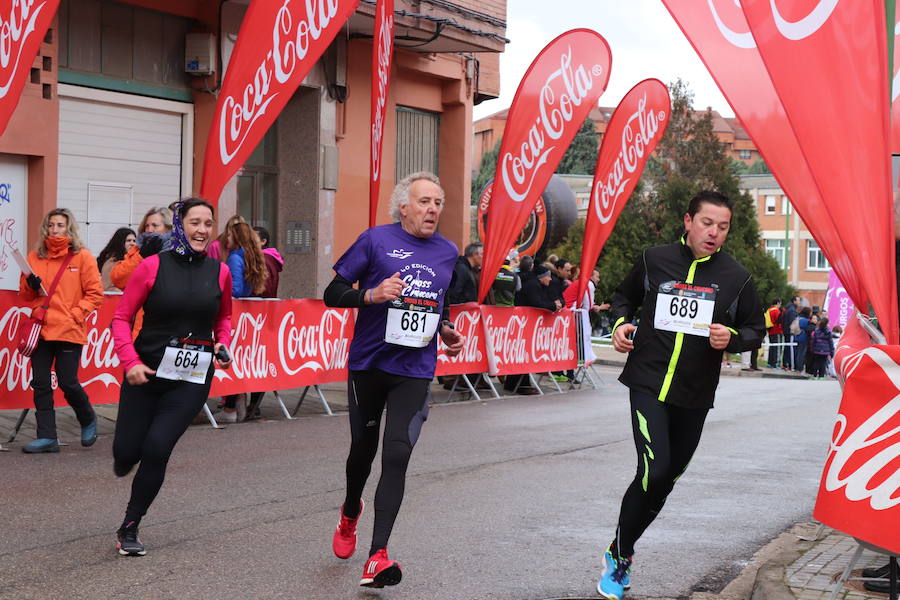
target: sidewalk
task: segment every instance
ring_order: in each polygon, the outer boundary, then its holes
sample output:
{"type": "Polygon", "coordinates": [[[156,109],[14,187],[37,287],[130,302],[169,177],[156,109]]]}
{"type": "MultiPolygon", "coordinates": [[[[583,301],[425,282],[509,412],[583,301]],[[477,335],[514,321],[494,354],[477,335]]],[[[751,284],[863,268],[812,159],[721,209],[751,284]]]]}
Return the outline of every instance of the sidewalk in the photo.
{"type": "MultiPolygon", "coordinates": [[[[855,552],[858,546],[853,538],[843,533],[827,527],[821,528],[818,523],[807,522],[796,525],[762,548],[753,556],[743,571],[718,594],[694,593],[690,600],[830,600],[835,584],[855,552]]],[[[838,600],[879,600],[887,598],[887,594],[865,591],[861,581],[847,581],[838,594],[838,600]]],[[[887,556],[864,550],[851,573],[850,578],[861,576],[862,569],[882,566],[887,563],[887,556]]]]}

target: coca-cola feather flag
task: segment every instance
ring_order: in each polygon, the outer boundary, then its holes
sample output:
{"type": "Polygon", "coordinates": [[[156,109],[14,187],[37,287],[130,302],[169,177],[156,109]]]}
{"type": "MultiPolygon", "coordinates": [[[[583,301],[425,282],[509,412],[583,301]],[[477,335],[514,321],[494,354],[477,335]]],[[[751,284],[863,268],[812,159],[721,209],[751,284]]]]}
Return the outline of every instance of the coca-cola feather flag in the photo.
{"type": "Polygon", "coordinates": [[[671,103],[667,87],[657,79],[646,79],[633,87],[620,102],[611,117],[605,132],[597,160],[587,215],[581,259],[581,271],[576,298],[578,307],[587,289],[592,270],[606,241],[610,235],[618,217],[638,182],[647,160],[654,150],[665,132],[671,113],[671,103]]]}
{"type": "MultiPolygon", "coordinates": [[[[853,274],[860,280],[889,343],[900,343],[894,250],[892,192],[889,135],[890,100],[884,0],[797,2],[793,3],[768,0],[742,0],[742,10],[820,192],[852,264],[853,274]]],[[[842,281],[846,284],[844,273],[836,268],[842,281]]],[[[866,304],[853,301],[865,310],[866,304]]]]}
{"type": "Polygon", "coordinates": [[[0,0],[0,135],[4,132],[18,103],[29,72],[42,42],[59,6],[59,0],[43,0],[38,2],[21,0],[0,0]]]}
{"type": "Polygon", "coordinates": [[[372,69],[370,141],[370,152],[369,227],[374,227],[376,223],[381,177],[383,137],[387,106],[387,99],[390,80],[393,50],[394,24],[394,0],[377,0],[372,69]]]}
{"type": "Polygon", "coordinates": [[[855,302],[865,302],[866,293],[846,251],[828,207],[824,202],[789,122],[783,106],[763,62],[740,7],[730,0],[712,0],[700,7],[692,0],[662,0],[702,60],[789,199],[794,209],[809,229],[855,302]]]}
{"type": "Polygon", "coordinates": [[[552,41],[539,53],[526,72],[518,88],[508,114],[506,127],[501,144],[488,214],[487,234],[484,240],[484,256],[478,296],[480,302],[484,299],[508,252],[515,243],[539,197],[581,125],[596,105],[608,82],[611,63],[611,53],[606,40],[593,30],[575,29],[562,34],[552,41]]]}
{"type": "Polygon", "coordinates": [[[216,204],[225,184],[243,164],[256,147],[305,77],[357,7],[359,0],[254,0],[249,6],[243,20],[218,99],[207,142],[199,194],[216,204]]]}

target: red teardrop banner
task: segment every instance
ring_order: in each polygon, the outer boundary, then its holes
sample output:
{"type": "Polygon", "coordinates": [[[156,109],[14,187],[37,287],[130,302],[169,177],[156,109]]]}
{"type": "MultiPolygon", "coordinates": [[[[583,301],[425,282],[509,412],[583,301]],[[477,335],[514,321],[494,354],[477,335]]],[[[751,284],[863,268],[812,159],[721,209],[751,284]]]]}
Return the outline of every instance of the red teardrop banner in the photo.
{"type": "Polygon", "coordinates": [[[611,62],[611,52],[605,39],[596,32],[586,29],[574,29],[561,35],[549,43],[537,56],[522,79],[508,114],[507,124],[502,140],[488,215],[487,234],[484,240],[484,256],[478,298],[483,301],[504,259],[522,230],[536,202],[578,130],[608,84],[611,62]]]}
{"type": "Polygon", "coordinates": [[[609,121],[600,149],[596,166],[586,222],[581,259],[581,272],[576,299],[581,299],[588,288],[588,281],[605,242],[609,238],[618,217],[640,178],[647,160],[665,133],[671,113],[671,103],[667,87],[657,79],[646,79],[633,87],[620,102],[609,121]]]}
{"type": "Polygon", "coordinates": [[[20,0],[1,0],[0,5],[0,135],[4,132],[9,121],[18,103],[29,72],[42,42],[59,6],[59,0],[44,0],[39,2],[20,0]]]}
{"type": "Polygon", "coordinates": [[[376,223],[381,177],[383,137],[387,106],[387,99],[390,80],[393,50],[394,26],[394,0],[377,0],[372,67],[371,110],[371,120],[370,127],[371,137],[370,160],[369,217],[369,228],[374,227],[376,223]]]}
{"type": "Polygon", "coordinates": [[[824,202],[796,138],[739,6],[728,0],[713,0],[701,9],[691,0],[662,0],[711,74],[798,214],[809,229],[831,265],[845,284],[845,288],[855,302],[866,301],[866,293],[854,269],[828,207],[824,202]]]}
{"type": "MultiPolygon", "coordinates": [[[[889,132],[890,102],[884,1],[876,0],[794,2],[767,0],[744,0],[741,5],[751,32],[829,213],[832,217],[855,274],[869,299],[890,345],[900,342],[895,268],[889,132]]],[[[844,283],[844,273],[836,269],[844,283]]],[[[866,303],[856,303],[865,311],[866,303]]]]}
{"type": "Polygon", "coordinates": [[[199,194],[216,205],[225,184],[243,164],[259,143],[300,84],[355,10],[360,0],[346,0],[264,1],[258,0],[250,3],[243,20],[218,99],[206,146],[199,194]]]}

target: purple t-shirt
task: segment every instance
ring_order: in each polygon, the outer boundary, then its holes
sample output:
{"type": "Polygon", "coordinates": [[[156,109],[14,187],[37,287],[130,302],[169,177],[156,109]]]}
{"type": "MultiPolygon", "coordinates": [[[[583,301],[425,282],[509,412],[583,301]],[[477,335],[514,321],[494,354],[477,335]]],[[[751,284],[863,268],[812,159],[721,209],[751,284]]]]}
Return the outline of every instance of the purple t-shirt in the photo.
{"type": "Polygon", "coordinates": [[[337,274],[351,282],[359,282],[362,290],[373,288],[397,272],[407,284],[403,291],[401,301],[388,302],[360,308],[349,352],[349,369],[354,370],[379,369],[388,373],[410,377],[431,379],[435,372],[438,330],[425,347],[417,348],[385,342],[389,309],[411,308],[407,311],[396,310],[392,317],[398,325],[402,314],[404,325],[408,325],[412,316],[414,326],[419,316],[416,311],[436,312],[439,320],[458,254],[457,248],[451,241],[436,233],[428,238],[418,238],[406,232],[399,223],[375,227],[363,232],[333,267],[337,274]]]}

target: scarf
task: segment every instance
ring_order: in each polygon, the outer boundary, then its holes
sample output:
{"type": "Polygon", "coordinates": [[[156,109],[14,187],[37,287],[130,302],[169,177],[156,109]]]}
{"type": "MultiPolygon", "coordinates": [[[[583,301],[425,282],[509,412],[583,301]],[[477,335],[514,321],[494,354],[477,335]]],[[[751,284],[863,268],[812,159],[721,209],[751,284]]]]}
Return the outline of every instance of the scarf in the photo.
{"type": "Polygon", "coordinates": [[[71,239],[69,237],[64,236],[60,237],[49,237],[45,239],[44,244],[48,252],[48,258],[59,258],[65,256],[70,250],[71,239]]]}
{"type": "Polygon", "coordinates": [[[177,254],[185,258],[190,258],[196,256],[206,256],[206,250],[199,252],[192,248],[187,238],[183,228],[182,218],[180,214],[183,202],[178,201],[173,208],[173,229],[170,235],[171,245],[171,250],[177,254]]]}

